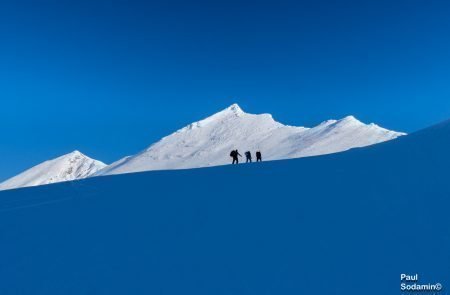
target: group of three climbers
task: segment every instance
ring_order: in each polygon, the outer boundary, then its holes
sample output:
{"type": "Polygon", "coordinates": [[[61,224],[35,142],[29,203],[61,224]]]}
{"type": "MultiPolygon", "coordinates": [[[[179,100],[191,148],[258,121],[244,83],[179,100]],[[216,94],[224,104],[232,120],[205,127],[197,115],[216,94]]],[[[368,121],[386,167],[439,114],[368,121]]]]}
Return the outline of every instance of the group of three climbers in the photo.
{"type": "MultiPolygon", "coordinates": [[[[232,150],[230,153],[230,157],[233,159],[232,164],[238,164],[239,162],[238,156],[241,157],[242,157],[239,153],[237,149],[236,150],[232,150]]],[[[246,163],[252,162],[252,156],[250,151],[246,151],[248,152],[245,152],[246,159],[246,163]]],[[[257,150],[256,155],[256,160],[257,162],[261,162],[262,160],[261,152],[257,150]]]]}

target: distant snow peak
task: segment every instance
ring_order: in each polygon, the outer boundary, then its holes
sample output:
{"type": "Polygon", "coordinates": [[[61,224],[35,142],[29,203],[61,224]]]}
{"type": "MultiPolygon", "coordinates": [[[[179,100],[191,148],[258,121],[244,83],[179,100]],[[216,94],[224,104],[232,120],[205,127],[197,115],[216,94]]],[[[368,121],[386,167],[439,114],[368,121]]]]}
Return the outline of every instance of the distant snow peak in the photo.
{"type": "Polygon", "coordinates": [[[222,122],[225,120],[234,119],[243,115],[246,114],[239,106],[239,105],[235,103],[225,109],[214,114],[206,118],[196,122],[194,122],[178,130],[176,133],[184,132],[195,129],[204,127],[210,124],[213,124],[218,122],[222,122]]]}
{"type": "Polygon", "coordinates": [[[90,176],[107,166],[106,164],[88,157],[79,151],[77,150],[72,152],[51,160],[46,161],[29,169],[18,175],[0,184],[0,190],[10,189],[15,188],[40,185],[85,178],[90,176]]]}
{"type": "Polygon", "coordinates": [[[348,125],[358,126],[365,125],[365,124],[358,120],[358,119],[351,115],[350,115],[336,121],[334,124],[341,126],[348,125]]]}
{"type": "Polygon", "coordinates": [[[232,105],[210,116],[203,120],[201,121],[211,121],[215,119],[221,119],[239,117],[245,114],[246,114],[240,107],[238,104],[232,104],[232,105]]]}
{"type": "Polygon", "coordinates": [[[359,120],[352,115],[349,115],[340,120],[341,121],[352,121],[361,123],[359,120]]]}
{"type": "Polygon", "coordinates": [[[352,148],[366,146],[393,139],[404,134],[379,127],[373,124],[367,125],[350,115],[339,120],[328,120],[312,128],[289,126],[284,125],[274,120],[270,114],[253,114],[245,113],[236,103],[202,120],[190,124],[174,133],[167,136],[136,155],[129,156],[114,163],[100,171],[96,175],[116,174],[152,170],[179,169],[223,165],[229,163],[229,151],[235,149],[254,152],[259,149],[262,153],[264,160],[273,160],[294,158],[326,154],[344,151],[352,148]]]}
{"type": "Polygon", "coordinates": [[[236,114],[241,114],[245,112],[241,109],[241,107],[236,103],[233,104],[226,109],[229,110],[235,113],[236,114]]]}
{"type": "Polygon", "coordinates": [[[242,110],[238,104],[232,104],[232,105],[212,115],[201,121],[208,121],[208,122],[216,120],[226,119],[240,117],[247,114],[242,110]]]}
{"type": "Polygon", "coordinates": [[[79,151],[78,150],[74,150],[73,152],[67,154],[66,156],[74,156],[76,157],[81,156],[88,157],[86,156],[79,151]]]}

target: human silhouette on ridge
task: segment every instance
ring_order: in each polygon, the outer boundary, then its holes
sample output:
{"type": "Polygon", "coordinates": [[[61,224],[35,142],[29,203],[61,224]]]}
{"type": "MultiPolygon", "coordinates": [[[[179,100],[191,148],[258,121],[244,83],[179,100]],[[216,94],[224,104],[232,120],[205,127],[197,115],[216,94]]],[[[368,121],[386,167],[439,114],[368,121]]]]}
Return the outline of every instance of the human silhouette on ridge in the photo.
{"type": "Polygon", "coordinates": [[[230,155],[232,158],[233,159],[232,164],[238,164],[239,162],[238,156],[242,157],[239,153],[237,149],[236,150],[232,150],[230,153],[230,155]]]}
{"type": "Polygon", "coordinates": [[[250,162],[250,163],[252,162],[252,158],[251,153],[250,151],[246,151],[245,153],[246,159],[246,163],[250,162]]]}
{"type": "Polygon", "coordinates": [[[256,154],[256,160],[257,162],[261,162],[262,160],[262,156],[260,151],[257,151],[256,154]]]}

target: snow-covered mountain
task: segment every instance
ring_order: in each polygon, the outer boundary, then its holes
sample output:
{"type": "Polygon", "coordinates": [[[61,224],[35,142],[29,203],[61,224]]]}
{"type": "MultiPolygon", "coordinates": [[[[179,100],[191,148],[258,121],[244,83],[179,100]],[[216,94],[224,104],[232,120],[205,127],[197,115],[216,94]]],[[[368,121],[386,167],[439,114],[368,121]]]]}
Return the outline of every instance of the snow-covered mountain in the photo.
{"type": "MultiPolygon", "coordinates": [[[[15,295],[107,294],[112,295],[134,294],[197,295],[226,294],[280,294],[284,295],[311,294],[379,295],[400,293],[380,290],[398,290],[397,275],[407,269],[418,269],[444,286],[450,286],[450,213],[450,188],[448,168],[450,164],[450,125],[449,121],[389,142],[325,157],[264,162],[257,165],[223,166],[207,169],[152,171],[136,174],[88,178],[84,181],[36,188],[0,192],[0,294],[15,295]],[[377,278],[376,287],[368,286],[368,278],[377,278]],[[333,271],[324,285],[324,269],[333,271]]],[[[450,294],[446,292],[425,292],[424,294],[450,294]]]]}
{"type": "Polygon", "coordinates": [[[124,158],[99,171],[96,175],[107,175],[152,170],[192,168],[221,165],[230,163],[229,152],[233,149],[238,149],[242,155],[247,149],[253,153],[258,150],[262,151],[263,160],[273,160],[294,158],[326,154],[344,151],[352,148],[366,146],[393,139],[405,134],[382,128],[373,123],[366,125],[350,115],[340,120],[328,120],[313,128],[287,126],[275,121],[270,114],[262,114],[258,115],[245,113],[236,103],[229,107],[203,120],[191,124],[160,140],[138,154],[124,158]]]}
{"type": "Polygon", "coordinates": [[[78,151],[75,151],[51,160],[46,161],[31,168],[14,177],[11,178],[0,184],[0,190],[40,185],[72,180],[85,178],[90,176],[107,166],[107,165],[99,161],[90,158],[78,151]]]}

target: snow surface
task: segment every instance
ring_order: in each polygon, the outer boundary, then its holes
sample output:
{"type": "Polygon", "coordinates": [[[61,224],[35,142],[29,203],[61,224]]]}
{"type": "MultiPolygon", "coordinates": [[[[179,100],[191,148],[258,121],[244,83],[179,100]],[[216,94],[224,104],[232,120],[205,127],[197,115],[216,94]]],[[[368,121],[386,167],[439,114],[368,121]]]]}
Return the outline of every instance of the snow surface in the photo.
{"type": "Polygon", "coordinates": [[[46,161],[27,170],[12,178],[11,178],[0,184],[0,190],[12,189],[13,188],[42,185],[59,182],[85,178],[90,176],[107,166],[107,165],[99,161],[90,158],[78,151],[74,151],[70,153],[51,160],[46,161]]]}
{"type": "Polygon", "coordinates": [[[263,160],[274,160],[295,158],[327,154],[339,152],[353,148],[366,146],[394,139],[406,133],[391,131],[380,127],[373,123],[366,125],[351,115],[340,120],[328,120],[313,128],[287,126],[275,121],[270,114],[262,114],[258,115],[246,113],[235,103],[229,107],[205,119],[191,124],[162,139],[138,154],[124,158],[99,171],[96,175],[118,174],[150,170],[158,170],[192,168],[222,165],[230,163],[229,153],[233,149],[238,149],[242,155],[248,150],[252,152],[254,158],[257,150],[261,150],[263,160]]]}
{"type": "Polygon", "coordinates": [[[318,157],[266,162],[250,165],[224,166],[200,169],[161,171],[88,178],[83,180],[0,192],[0,294],[60,295],[65,294],[131,294],[200,295],[223,294],[251,295],[270,294],[294,295],[303,294],[385,295],[398,294],[400,273],[420,273],[420,284],[441,282],[445,288],[450,285],[450,197],[449,167],[450,163],[450,122],[391,141],[359,149],[318,157]]]}

